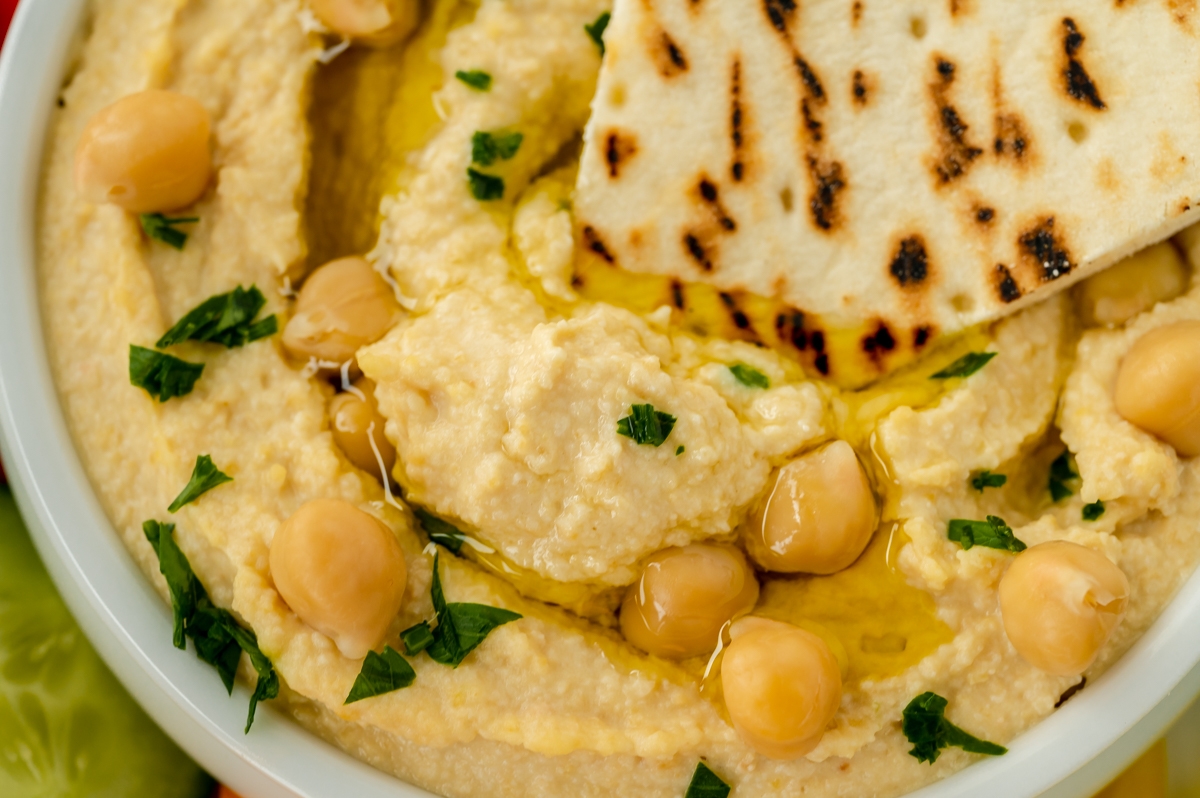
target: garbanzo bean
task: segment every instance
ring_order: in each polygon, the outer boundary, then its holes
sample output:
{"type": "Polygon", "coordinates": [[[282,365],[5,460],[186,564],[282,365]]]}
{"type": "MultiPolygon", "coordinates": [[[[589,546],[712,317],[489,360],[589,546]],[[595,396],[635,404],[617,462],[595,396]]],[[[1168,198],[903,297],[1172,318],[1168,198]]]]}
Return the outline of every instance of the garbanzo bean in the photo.
{"type": "Polygon", "coordinates": [[[407,579],[405,558],[393,532],[382,522],[346,501],[335,499],[316,499],[306,503],[277,530],[269,551],[270,572],[280,596],[304,623],[332,639],[345,657],[359,659],[378,643],[401,606],[407,579]]]}
{"type": "Polygon", "coordinates": [[[331,399],[328,408],[332,437],[349,461],[357,467],[377,476],[381,481],[387,477],[395,463],[396,452],[384,433],[385,420],[378,410],[374,394],[374,383],[365,376],[353,381],[353,387],[363,394],[365,401],[351,392],[339,393],[331,399]],[[379,464],[371,445],[372,437],[388,474],[380,474],[379,464]],[[373,422],[374,428],[372,434],[367,434],[373,422]]]}
{"type": "Polygon", "coordinates": [[[1181,457],[1200,456],[1200,321],[1183,321],[1157,328],[1139,338],[1124,357],[1117,375],[1114,397],[1116,411],[1129,422],[1173,446],[1181,457]]]}
{"type": "Polygon", "coordinates": [[[321,21],[336,33],[376,46],[383,46],[397,42],[408,36],[417,25],[420,4],[414,0],[312,0],[313,10],[321,21]]]}
{"type": "Polygon", "coordinates": [[[814,634],[785,623],[750,616],[735,622],[730,631],[732,640],[724,655],[721,677],[726,706],[734,726],[746,744],[764,756],[776,759],[793,759],[808,753],[817,745],[840,705],[842,684],[838,662],[826,643],[814,634]]]}
{"type": "Polygon", "coordinates": [[[1163,242],[1140,251],[1083,282],[1079,289],[1080,307],[1086,322],[1095,325],[1118,325],[1161,302],[1175,298],[1186,290],[1188,279],[1188,268],[1175,247],[1169,243],[1163,242]]]}
{"type": "Polygon", "coordinates": [[[210,118],[205,108],[194,98],[166,90],[147,90],[124,98],[96,113],[87,124],[76,148],[74,174],[77,191],[89,201],[97,204],[109,202],[134,213],[148,213],[172,211],[192,204],[204,193],[211,175],[211,155],[209,150],[210,118]]]}
{"type": "Polygon", "coordinates": [[[876,525],[876,502],[862,466],[850,445],[844,441],[836,441],[823,449],[803,455],[781,469],[768,499],[743,528],[742,536],[749,556],[763,569],[776,572],[826,574],[834,573],[851,565],[864,550],[876,525]]]}
{"type": "Polygon", "coordinates": [[[348,257],[332,261],[316,269],[305,281],[298,294],[294,314],[285,327],[281,342],[293,355],[305,359],[313,357],[339,366],[353,358],[358,349],[381,338],[399,317],[400,309],[391,288],[364,258],[348,257]]]}
{"type": "Polygon", "coordinates": [[[650,653],[663,657],[682,658],[710,654],[716,646],[721,628],[730,620],[752,610],[759,593],[758,582],[741,552],[731,547],[713,544],[698,543],[679,548],[670,548],[656,554],[647,562],[640,578],[626,592],[620,615],[621,628],[628,642],[650,653]]]}
{"type": "Polygon", "coordinates": [[[1078,675],[1090,665],[1125,611],[1129,593],[1128,581],[1122,571],[1102,554],[1080,545],[1065,541],[1053,541],[1034,546],[1019,554],[1002,577],[999,587],[999,601],[1004,628],[1011,643],[1022,657],[1037,668],[1055,675],[1078,675]]]}

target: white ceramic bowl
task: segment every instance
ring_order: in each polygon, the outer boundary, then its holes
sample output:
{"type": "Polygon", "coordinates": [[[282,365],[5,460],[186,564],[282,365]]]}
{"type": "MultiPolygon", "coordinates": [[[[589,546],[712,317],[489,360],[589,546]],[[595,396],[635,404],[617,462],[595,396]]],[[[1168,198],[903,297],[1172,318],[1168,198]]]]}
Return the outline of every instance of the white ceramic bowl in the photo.
{"type": "MultiPolygon", "coordinates": [[[[80,465],[63,419],[49,371],[36,293],[34,224],[38,179],[49,115],[56,99],[71,42],[80,26],[85,0],[23,0],[0,59],[0,379],[0,444],[18,502],[39,550],[63,596],[101,656],[153,718],[198,762],[248,798],[409,797],[428,795],[350,758],[270,709],[262,708],[251,734],[241,734],[248,693],[240,684],[228,699],[211,667],[171,646],[170,613],[132,562],[103,512],[80,465]]],[[[1103,786],[1164,731],[1200,691],[1200,574],[1192,577],[1157,622],[1118,664],[1046,721],[1012,743],[1008,755],[979,762],[956,775],[913,794],[910,798],[1033,798],[1084,798],[1103,786]]]]}

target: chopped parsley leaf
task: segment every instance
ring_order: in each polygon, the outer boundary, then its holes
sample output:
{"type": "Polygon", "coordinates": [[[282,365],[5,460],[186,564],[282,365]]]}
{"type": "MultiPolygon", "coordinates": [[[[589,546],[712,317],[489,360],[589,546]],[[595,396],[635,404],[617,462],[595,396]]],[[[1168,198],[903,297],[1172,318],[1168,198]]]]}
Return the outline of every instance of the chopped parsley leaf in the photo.
{"type": "Polygon", "coordinates": [[[197,457],[193,472],[189,481],[183,490],[169,506],[168,511],[174,513],[184,506],[194,501],[208,491],[220,485],[234,480],[233,478],[222,472],[216,467],[209,455],[202,455],[197,457]]]}
{"type": "Polygon", "coordinates": [[[401,637],[407,648],[409,640],[422,647],[434,661],[455,668],[497,627],[522,618],[520,614],[508,610],[475,603],[447,603],[444,597],[439,572],[439,555],[435,555],[431,591],[431,596],[437,625],[431,628],[428,622],[423,622],[402,632],[401,637]],[[429,631],[430,640],[426,641],[422,625],[429,631]]]}
{"type": "Polygon", "coordinates": [[[467,172],[470,191],[474,198],[481,201],[497,200],[503,198],[505,190],[504,179],[482,173],[472,168],[468,168],[467,172]]]}
{"type": "Polygon", "coordinates": [[[472,140],[472,162],[484,166],[490,166],[498,160],[509,160],[515,156],[523,141],[523,134],[519,132],[507,133],[494,133],[483,131],[475,131],[472,140]]]}
{"type": "Polygon", "coordinates": [[[993,352],[971,352],[960,358],[944,369],[932,375],[931,379],[965,378],[977,372],[999,353],[993,352]]]}
{"type": "Polygon", "coordinates": [[[1054,502],[1058,502],[1073,495],[1075,491],[1068,483],[1074,482],[1079,476],[1072,464],[1070,452],[1065,450],[1051,465],[1049,474],[1048,487],[1054,502]]]}
{"type": "Polygon", "coordinates": [[[175,229],[174,225],[194,223],[199,221],[199,217],[187,217],[169,218],[160,213],[140,214],[140,223],[143,230],[150,238],[158,240],[178,250],[182,250],[188,237],[186,233],[175,229]]]}
{"type": "Polygon", "coordinates": [[[457,555],[461,549],[467,536],[454,526],[418,507],[413,507],[414,514],[420,521],[430,540],[445,547],[457,555]]]}
{"type": "Polygon", "coordinates": [[[676,449],[675,455],[678,456],[682,455],[685,451],[685,445],[679,445],[676,449]]]}
{"type": "Polygon", "coordinates": [[[485,92],[490,90],[492,83],[492,76],[487,72],[480,70],[459,70],[455,72],[455,77],[464,84],[478,91],[485,92]]]}
{"type": "Polygon", "coordinates": [[[251,322],[267,302],[261,291],[252,285],[248,291],[239,286],[229,292],[212,296],[186,314],[156,342],[155,347],[162,349],[188,340],[217,343],[232,349],[275,333],[278,328],[275,316],[269,316],[256,323],[251,322]]]}
{"type": "Polygon", "coordinates": [[[1007,476],[1003,474],[996,474],[988,470],[982,470],[971,478],[971,486],[982,494],[987,487],[999,488],[1006,484],[1007,480],[1007,476]]]}
{"type": "Polygon", "coordinates": [[[185,361],[170,355],[131,344],[129,359],[130,381],[132,385],[145,389],[151,396],[161,402],[165,402],[171,398],[190,394],[204,369],[204,364],[185,361]]]}
{"type": "Polygon", "coordinates": [[[416,678],[415,672],[409,663],[397,652],[386,644],[381,654],[370,650],[367,654],[360,671],[343,705],[347,705],[368,698],[392,692],[410,686],[416,678]]]}
{"type": "Polygon", "coordinates": [[[695,769],[684,798],[727,798],[731,790],[730,785],[726,783],[709,768],[704,761],[700,761],[695,769]]]}
{"type": "Polygon", "coordinates": [[[1105,504],[1101,499],[1086,505],[1082,508],[1082,519],[1089,522],[1098,520],[1106,512],[1105,504]]]}
{"type": "Polygon", "coordinates": [[[631,406],[629,416],[618,419],[617,434],[631,438],[638,444],[659,446],[667,439],[677,420],[674,416],[655,410],[653,404],[636,404],[631,406]]]}
{"type": "Polygon", "coordinates": [[[739,382],[748,387],[766,389],[770,387],[770,380],[764,373],[754,368],[743,363],[738,363],[728,368],[733,375],[739,382]]]}
{"type": "Polygon", "coordinates": [[[434,640],[430,625],[426,620],[405,630],[400,636],[406,652],[409,656],[414,656],[429,647],[434,640]]]}
{"type": "Polygon", "coordinates": [[[245,733],[251,729],[258,702],[275,698],[279,692],[279,680],[271,662],[260,650],[255,633],[241,627],[230,613],[214,605],[172,535],[176,525],[150,520],[143,523],[143,532],[159,559],[161,572],[168,584],[175,621],[174,642],[177,648],[186,649],[185,636],[193,640],[199,659],[215,667],[227,691],[230,695],[241,654],[246,652],[258,677],[250,700],[245,733]]]}
{"type": "Polygon", "coordinates": [[[979,521],[963,519],[954,519],[949,522],[948,537],[951,541],[959,542],[964,550],[968,550],[975,546],[981,546],[1001,550],[1020,552],[1027,548],[1026,544],[1015,537],[1012,530],[1003,519],[996,516],[988,515],[985,521],[979,521]]]}
{"type": "Polygon", "coordinates": [[[593,23],[584,25],[584,30],[597,47],[602,57],[605,55],[605,46],[603,38],[604,33],[611,19],[611,12],[605,11],[599,15],[593,23]]]}
{"type": "Polygon", "coordinates": [[[913,699],[902,712],[904,734],[915,747],[908,753],[920,762],[935,762],[944,748],[957,747],[967,752],[995,756],[1007,753],[1007,749],[999,745],[976,738],[947,720],[943,715],[948,703],[946,699],[932,692],[926,692],[913,699]]]}

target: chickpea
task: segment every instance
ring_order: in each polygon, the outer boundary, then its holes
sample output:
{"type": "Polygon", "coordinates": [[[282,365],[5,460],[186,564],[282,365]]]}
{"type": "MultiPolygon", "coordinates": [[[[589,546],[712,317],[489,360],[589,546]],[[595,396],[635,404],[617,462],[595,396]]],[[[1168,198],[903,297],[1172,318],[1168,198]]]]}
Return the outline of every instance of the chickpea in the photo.
{"type": "Polygon", "coordinates": [[[414,0],[312,0],[313,11],[322,22],[336,33],[376,46],[384,46],[395,43],[407,37],[414,29],[418,21],[419,3],[414,0]]]}
{"type": "Polygon", "coordinates": [[[337,499],[316,499],[306,503],[278,529],[270,547],[269,564],[274,583],[281,597],[303,622],[332,639],[346,658],[362,659],[379,641],[400,609],[407,581],[405,558],[394,534],[383,522],[345,501],[337,499]]]}
{"type": "Polygon", "coordinates": [[[175,210],[192,204],[205,192],[213,168],[209,149],[210,119],[205,107],[193,98],[167,90],[147,90],[124,98],[96,113],[87,124],[76,148],[74,173],[77,192],[87,200],[96,204],[108,202],[134,213],[151,213],[175,210]]]}
{"type": "Polygon", "coordinates": [[[641,576],[626,592],[620,614],[622,632],[630,643],[652,654],[665,657],[682,658],[710,654],[716,646],[721,629],[728,621],[751,610],[758,598],[759,585],[744,556],[733,547],[698,542],[681,548],[670,548],[656,554],[646,563],[641,576]]]}
{"type": "Polygon", "coordinates": [[[395,463],[396,451],[384,434],[385,418],[379,413],[374,394],[374,383],[366,377],[362,377],[351,384],[365,396],[363,400],[351,392],[339,393],[332,398],[328,408],[333,439],[353,465],[374,475],[382,481],[388,478],[395,463]],[[371,444],[372,437],[387,472],[381,475],[378,461],[371,444]],[[374,431],[369,435],[368,431],[374,422],[374,431]]]}
{"type": "Polygon", "coordinates": [[[282,336],[283,346],[294,355],[306,359],[312,357],[339,365],[353,358],[358,349],[380,339],[397,320],[400,310],[390,287],[364,258],[348,257],[332,261],[318,268],[307,278],[298,294],[294,314],[285,327],[282,336]]]}
{"type": "Polygon", "coordinates": [[[826,643],[816,635],[789,624],[750,616],[735,622],[730,631],[732,641],[724,655],[721,677],[726,706],[734,726],[746,744],[764,756],[774,759],[794,759],[811,751],[819,742],[841,703],[842,683],[838,662],[826,643]]]}
{"type": "Polygon", "coordinates": [[[1125,611],[1129,593],[1128,581],[1122,571],[1102,554],[1077,544],[1065,541],[1053,541],[1030,547],[1015,558],[1002,578],[999,587],[999,601],[1004,628],[1012,645],[1026,661],[1045,672],[1057,675],[1078,675],[1090,665],[1125,611]]]}
{"type": "Polygon", "coordinates": [[[1122,361],[1116,380],[1114,402],[1117,412],[1129,422],[1173,446],[1181,457],[1193,457],[1200,454],[1200,321],[1183,321],[1157,328],[1147,333],[1135,342],[1122,361]]]}
{"type": "Polygon", "coordinates": [[[743,528],[743,538],[748,554],[763,569],[775,572],[829,574],[845,569],[858,558],[869,542],[877,521],[876,501],[863,468],[849,443],[839,440],[820,450],[803,455],[782,468],[767,500],[743,528]]]}
{"type": "Polygon", "coordinates": [[[1161,302],[1175,298],[1185,291],[1188,281],[1188,268],[1174,246],[1165,242],[1142,250],[1083,282],[1079,290],[1080,306],[1086,321],[1094,325],[1118,325],[1161,302]]]}

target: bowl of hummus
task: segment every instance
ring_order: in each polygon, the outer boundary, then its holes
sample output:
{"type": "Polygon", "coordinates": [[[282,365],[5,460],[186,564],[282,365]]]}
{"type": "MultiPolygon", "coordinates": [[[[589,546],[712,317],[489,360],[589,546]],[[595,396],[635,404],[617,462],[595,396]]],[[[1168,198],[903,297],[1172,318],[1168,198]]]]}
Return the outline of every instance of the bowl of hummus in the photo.
{"type": "Polygon", "coordinates": [[[238,789],[265,795],[411,795],[896,796],[1090,795],[1144,749],[1200,691],[1200,581],[1200,282],[1200,112],[1188,76],[1200,68],[1187,11],[1149,4],[1082,10],[1065,3],[953,4],[590,0],[47,1],[23,6],[0,65],[4,187],[0,195],[0,396],[6,461],[43,557],[100,652],[155,718],[195,757],[238,789]]]}

